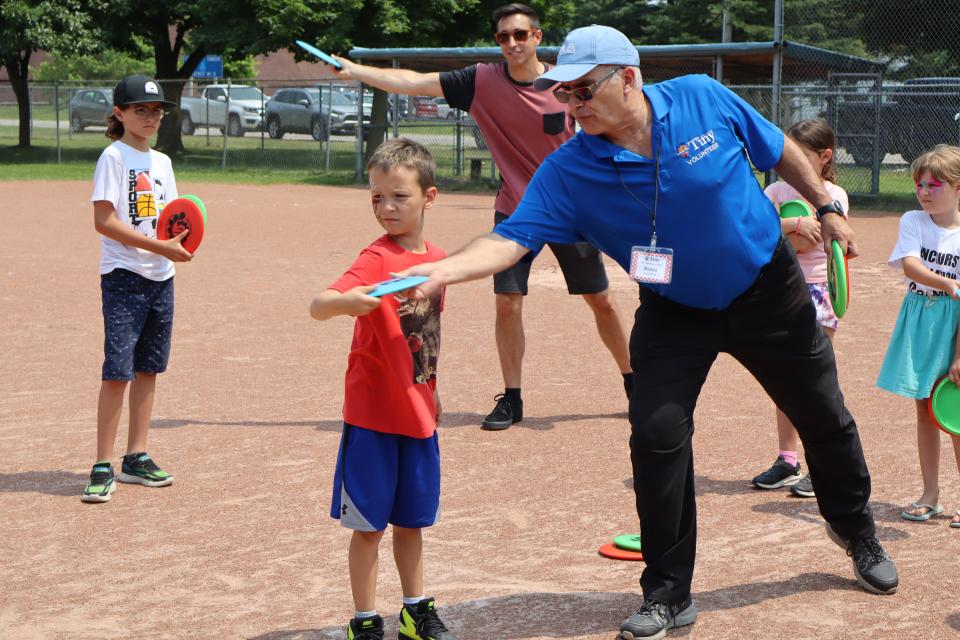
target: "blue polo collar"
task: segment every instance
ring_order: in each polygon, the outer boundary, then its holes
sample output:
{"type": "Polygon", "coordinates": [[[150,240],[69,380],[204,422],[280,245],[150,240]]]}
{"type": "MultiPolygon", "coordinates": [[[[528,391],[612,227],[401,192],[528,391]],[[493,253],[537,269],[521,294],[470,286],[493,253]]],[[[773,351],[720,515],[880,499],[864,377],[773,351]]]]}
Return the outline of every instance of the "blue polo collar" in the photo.
{"type": "MultiPolygon", "coordinates": [[[[619,146],[602,136],[597,136],[581,132],[585,143],[597,158],[610,158],[616,162],[641,162],[650,160],[642,156],[634,153],[619,146]]],[[[665,119],[672,106],[673,100],[655,85],[651,86],[643,85],[642,91],[649,101],[653,112],[654,120],[661,122],[665,119]]],[[[659,126],[655,122],[654,127],[659,126]]]]}

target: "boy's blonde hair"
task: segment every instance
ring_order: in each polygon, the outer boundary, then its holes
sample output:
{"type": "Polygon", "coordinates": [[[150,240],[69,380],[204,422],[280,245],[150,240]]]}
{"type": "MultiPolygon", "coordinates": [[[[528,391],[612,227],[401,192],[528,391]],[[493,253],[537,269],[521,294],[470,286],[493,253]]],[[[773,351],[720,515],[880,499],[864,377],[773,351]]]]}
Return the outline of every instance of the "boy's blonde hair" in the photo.
{"type": "Polygon", "coordinates": [[[397,167],[403,167],[414,170],[417,174],[418,182],[423,193],[428,189],[436,186],[435,181],[436,164],[429,150],[424,146],[412,140],[405,138],[396,138],[385,142],[378,147],[371,157],[367,165],[367,171],[375,167],[386,173],[397,167]]]}
{"type": "Polygon", "coordinates": [[[912,164],[911,169],[914,182],[918,181],[923,173],[927,171],[934,177],[944,182],[954,185],[960,184],[960,147],[946,144],[938,144],[932,149],[919,156],[912,164]]]}

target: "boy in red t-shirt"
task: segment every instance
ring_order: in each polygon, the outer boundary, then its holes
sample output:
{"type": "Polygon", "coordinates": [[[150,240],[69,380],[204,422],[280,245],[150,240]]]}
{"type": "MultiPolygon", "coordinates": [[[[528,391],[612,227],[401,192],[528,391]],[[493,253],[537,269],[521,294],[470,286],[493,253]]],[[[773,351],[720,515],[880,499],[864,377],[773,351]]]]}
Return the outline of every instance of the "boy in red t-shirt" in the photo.
{"type": "Polygon", "coordinates": [[[311,316],[320,321],[342,314],[357,317],[345,381],[344,424],[334,481],[331,515],[353,531],[349,552],[349,567],[356,612],[347,629],[347,640],[382,640],[383,620],[375,611],[378,546],[388,523],[393,525],[394,554],[403,590],[399,637],[415,640],[456,640],[437,615],[433,598],[424,597],[421,529],[435,523],[439,514],[440,466],[436,426],[442,413],[436,389],[436,372],[440,343],[440,314],[443,302],[443,291],[428,299],[416,300],[387,295],[382,298],[369,296],[375,284],[413,265],[439,260],[447,254],[423,239],[424,213],[436,202],[435,163],[426,147],[403,137],[383,143],[370,158],[368,169],[374,215],[387,233],[365,248],[347,272],[311,302],[311,316]]]}

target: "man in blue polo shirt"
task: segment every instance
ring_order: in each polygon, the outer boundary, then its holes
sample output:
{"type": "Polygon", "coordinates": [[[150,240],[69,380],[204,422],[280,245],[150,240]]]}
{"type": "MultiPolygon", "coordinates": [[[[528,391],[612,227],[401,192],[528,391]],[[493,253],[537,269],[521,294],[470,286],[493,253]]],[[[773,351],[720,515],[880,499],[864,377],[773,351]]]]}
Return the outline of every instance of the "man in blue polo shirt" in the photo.
{"type": "Polygon", "coordinates": [[[640,285],[641,306],[637,310],[630,345],[635,381],[630,400],[631,455],[646,567],[641,577],[644,605],[619,628],[623,639],[662,638],[668,629],[694,622],[697,613],[690,596],[696,549],[696,516],[692,449],[693,415],[699,392],[718,353],[726,351],[742,363],[798,428],[829,537],[849,552],[859,584],[873,593],[893,593],[898,585],[897,570],[877,539],[869,505],[870,479],[854,420],[843,404],[832,346],[820,329],[791,244],[782,241],[777,214],[754,178],[750,161],[761,170],[774,169],[817,208],[825,246],[836,239],[850,255],[856,255],[855,243],[839,204],[831,201],[799,147],[736,95],[707,76],[687,76],[643,88],[637,50],[619,30],[596,25],[571,31],[561,47],[557,65],[534,84],[541,90],[550,88],[580,123],[583,131],[550,155],[537,171],[514,215],[443,262],[411,268],[407,273],[431,277],[414,296],[428,294],[439,286],[485,276],[552,242],[588,241],[618,262],[640,285]]]}

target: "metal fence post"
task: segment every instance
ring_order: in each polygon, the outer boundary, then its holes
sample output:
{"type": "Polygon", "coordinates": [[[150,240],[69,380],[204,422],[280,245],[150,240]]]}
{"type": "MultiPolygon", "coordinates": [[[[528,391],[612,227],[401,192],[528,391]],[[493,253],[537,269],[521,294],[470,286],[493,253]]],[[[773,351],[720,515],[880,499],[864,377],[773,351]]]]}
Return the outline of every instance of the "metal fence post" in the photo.
{"type": "Polygon", "coordinates": [[[222,171],[226,169],[226,161],[229,131],[230,109],[230,93],[232,81],[230,77],[227,80],[227,89],[225,99],[225,108],[223,134],[223,141],[221,167],[222,171]]]}
{"type": "Polygon", "coordinates": [[[361,82],[358,89],[356,139],[355,150],[356,148],[355,173],[355,179],[357,183],[362,182],[363,174],[363,108],[364,86],[361,82]]]}
{"type": "Polygon", "coordinates": [[[60,129],[59,100],[59,86],[58,81],[54,81],[54,104],[55,118],[56,136],[57,158],[57,163],[61,164],[61,152],[60,129]]]}
{"type": "MultiPolygon", "coordinates": [[[[399,138],[399,119],[400,115],[399,102],[399,94],[395,93],[393,95],[393,104],[392,108],[393,118],[393,138],[399,138]]],[[[394,58],[392,62],[393,68],[399,68],[399,59],[394,58]]]]}
{"type": "Polygon", "coordinates": [[[330,171],[331,146],[332,138],[331,123],[332,125],[332,104],[333,84],[330,80],[327,85],[328,89],[328,112],[330,115],[327,126],[328,128],[328,132],[326,144],[325,163],[325,167],[326,173],[330,171]]]}

